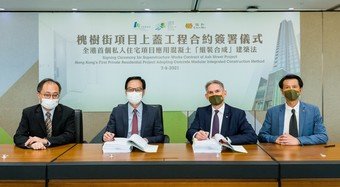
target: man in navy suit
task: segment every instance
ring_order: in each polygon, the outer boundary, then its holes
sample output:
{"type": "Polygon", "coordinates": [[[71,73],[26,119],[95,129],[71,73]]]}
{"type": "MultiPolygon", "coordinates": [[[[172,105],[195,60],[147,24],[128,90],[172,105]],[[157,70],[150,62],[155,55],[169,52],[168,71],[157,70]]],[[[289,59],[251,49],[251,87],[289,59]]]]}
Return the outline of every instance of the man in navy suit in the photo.
{"type": "Polygon", "coordinates": [[[257,141],[257,137],[254,130],[248,122],[246,118],[246,114],[243,110],[230,106],[224,102],[224,98],[228,95],[224,87],[223,83],[217,80],[212,80],[207,83],[205,87],[206,91],[205,97],[208,99],[211,104],[207,106],[198,108],[196,112],[195,119],[186,133],[186,138],[192,143],[193,138],[196,138],[198,140],[204,140],[213,137],[217,133],[218,133],[226,137],[233,144],[255,144],[257,141]]]}
{"type": "Polygon", "coordinates": [[[275,143],[283,145],[296,145],[319,144],[327,143],[328,139],[325,127],[319,110],[316,106],[299,101],[298,98],[302,91],[303,83],[302,79],[296,75],[290,74],[283,77],[279,82],[279,86],[283,95],[286,97],[286,103],[281,105],[275,106],[271,108],[267,111],[266,117],[258,136],[259,142],[266,142],[275,143]]]}
{"type": "Polygon", "coordinates": [[[113,108],[109,121],[108,120],[106,131],[103,136],[103,141],[110,141],[114,140],[114,137],[124,137],[129,138],[133,134],[138,134],[142,137],[149,143],[162,143],[164,140],[163,126],[161,118],[161,113],[159,109],[150,105],[145,104],[142,102],[142,98],[145,92],[146,86],[145,80],[140,77],[136,76],[134,77],[130,77],[126,80],[125,85],[125,92],[127,97],[128,103],[113,108]]]}
{"type": "Polygon", "coordinates": [[[60,145],[75,142],[74,110],[59,103],[59,99],[61,88],[60,84],[55,80],[47,78],[40,82],[37,87],[37,94],[40,104],[25,108],[22,113],[22,117],[18,128],[14,136],[14,143],[18,146],[23,148],[42,149],[46,149],[47,147],[60,145]]]}

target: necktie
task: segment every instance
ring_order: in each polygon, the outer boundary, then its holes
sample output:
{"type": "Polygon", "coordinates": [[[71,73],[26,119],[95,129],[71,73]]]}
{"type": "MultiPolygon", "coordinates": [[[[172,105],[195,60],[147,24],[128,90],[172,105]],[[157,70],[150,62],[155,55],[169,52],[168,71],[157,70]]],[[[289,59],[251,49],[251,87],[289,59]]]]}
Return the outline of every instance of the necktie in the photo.
{"type": "Polygon", "coordinates": [[[295,113],[295,109],[292,109],[292,114],[289,125],[289,134],[295,137],[298,137],[297,122],[295,113]]]}
{"type": "Polygon", "coordinates": [[[45,113],[46,117],[45,123],[46,127],[47,137],[51,137],[52,135],[52,125],[51,116],[50,112],[46,112],[46,115],[45,113]]]}
{"type": "Polygon", "coordinates": [[[212,137],[217,133],[219,133],[219,121],[218,112],[220,111],[216,110],[215,109],[215,113],[213,119],[212,133],[211,136],[212,137]]]}
{"type": "Polygon", "coordinates": [[[137,111],[135,108],[133,111],[134,115],[133,113],[132,124],[131,136],[133,134],[138,134],[138,124],[137,111]]]}

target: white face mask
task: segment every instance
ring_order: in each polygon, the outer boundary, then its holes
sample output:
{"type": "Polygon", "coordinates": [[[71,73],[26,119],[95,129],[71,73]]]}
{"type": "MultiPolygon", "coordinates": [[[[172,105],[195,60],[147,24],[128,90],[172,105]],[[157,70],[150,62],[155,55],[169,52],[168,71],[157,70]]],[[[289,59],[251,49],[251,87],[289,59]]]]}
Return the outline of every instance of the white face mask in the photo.
{"type": "Polygon", "coordinates": [[[135,105],[140,103],[142,99],[143,95],[143,92],[137,92],[133,91],[135,92],[127,92],[127,99],[131,104],[135,105]]]}
{"type": "Polygon", "coordinates": [[[46,99],[42,98],[41,103],[42,106],[47,109],[50,110],[54,109],[58,104],[59,100],[60,99],[46,99]]]}

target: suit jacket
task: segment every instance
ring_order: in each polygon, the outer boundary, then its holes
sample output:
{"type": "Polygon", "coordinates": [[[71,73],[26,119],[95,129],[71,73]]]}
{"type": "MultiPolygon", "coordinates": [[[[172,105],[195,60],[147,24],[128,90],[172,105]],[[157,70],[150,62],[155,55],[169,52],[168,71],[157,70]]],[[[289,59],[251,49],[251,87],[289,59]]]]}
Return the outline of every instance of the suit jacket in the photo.
{"type": "MultiPolygon", "coordinates": [[[[298,134],[299,134],[298,138],[301,145],[310,144],[322,144],[327,142],[328,138],[325,127],[323,124],[322,118],[319,110],[316,106],[302,102],[300,102],[299,113],[299,130],[298,134]]],[[[260,142],[266,142],[275,143],[275,141],[279,136],[283,134],[285,114],[285,104],[280,105],[270,108],[267,112],[266,117],[262,127],[260,130],[258,137],[260,142]]]]}
{"type": "MultiPolygon", "coordinates": [[[[164,139],[163,124],[161,118],[161,113],[159,109],[150,105],[147,105],[143,103],[143,107],[141,125],[141,131],[140,133],[141,137],[148,139],[149,143],[163,143],[164,139]]],[[[127,137],[128,133],[128,103],[123,105],[119,105],[113,109],[109,121],[108,120],[106,131],[114,133],[116,137],[127,137]]]]}
{"type": "MultiPolygon", "coordinates": [[[[24,144],[28,140],[29,136],[36,136],[42,138],[46,138],[47,136],[46,127],[43,114],[42,107],[39,103],[38,105],[32,106],[24,109],[22,113],[22,117],[17,130],[14,136],[14,142],[18,147],[26,148],[24,144]]],[[[54,111],[52,122],[52,136],[46,139],[52,144],[49,146],[54,146],[66,144],[75,142],[75,133],[74,114],[74,110],[66,106],[58,104],[54,111]]]]}
{"type": "MultiPolygon", "coordinates": [[[[255,132],[251,125],[248,122],[244,111],[240,109],[225,104],[225,107],[223,117],[221,130],[220,134],[224,136],[229,138],[232,142],[231,143],[236,145],[239,144],[255,144],[257,141],[257,137],[255,132]]],[[[211,123],[212,115],[212,106],[211,105],[203,107],[197,109],[195,118],[189,129],[188,129],[186,133],[186,137],[192,144],[192,139],[194,134],[200,130],[204,130],[205,131],[210,132],[211,123]]]]}

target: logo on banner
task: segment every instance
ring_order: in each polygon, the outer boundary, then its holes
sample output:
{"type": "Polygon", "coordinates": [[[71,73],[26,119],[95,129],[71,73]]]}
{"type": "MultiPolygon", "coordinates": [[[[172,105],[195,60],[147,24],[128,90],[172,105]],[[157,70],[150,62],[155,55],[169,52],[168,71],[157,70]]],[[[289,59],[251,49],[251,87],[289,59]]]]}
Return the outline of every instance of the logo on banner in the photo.
{"type": "Polygon", "coordinates": [[[186,23],[185,26],[186,29],[206,29],[206,27],[204,23],[186,23]]]}
{"type": "Polygon", "coordinates": [[[164,23],[159,23],[158,25],[157,23],[155,30],[159,30],[158,31],[166,28],[166,24],[164,23]]]}
{"type": "Polygon", "coordinates": [[[159,31],[162,30],[167,29],[167,31],[174,31],[176,27],[174,21],[167,21],[166,23],[164,22],[157,24],[156,23],[155,30],[159,31]]]}
{"type": "Polygon", "coordinates": [[[143,25],[139,22],[135,21],[133,24],[133,28],[141,30],[144,30],[151,29],[151,26],[149,25],[143,25]]]}
{"type": "Polygon", "coordinates": [[[185,27],[188,29],[192,29],[193,28],[193,24],[191,23],[186,23],[185,27]]]}

